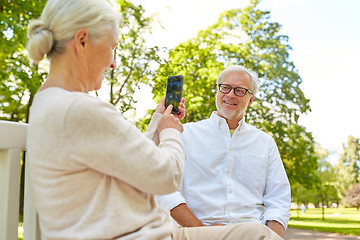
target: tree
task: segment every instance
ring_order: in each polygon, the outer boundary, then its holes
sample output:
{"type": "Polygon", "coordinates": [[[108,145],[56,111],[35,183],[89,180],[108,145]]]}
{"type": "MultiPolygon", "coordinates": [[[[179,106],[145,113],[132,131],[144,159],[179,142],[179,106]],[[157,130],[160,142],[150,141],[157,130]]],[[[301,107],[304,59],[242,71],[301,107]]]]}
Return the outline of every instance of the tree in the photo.
{"type": "Polygon", "coordinates": [[[295,182],[292,187],[291,197],[291,201],[292,203],[296,203],[297,207],[297,218],[301,217],[300,216],[300,207],[302,203],[305,203],[305,205],[310,202],[312,202],[312,200],[311,191],[310,191],[297,182],[295,182]]]}
{"type": "Polygon", "coordinates": [[[358,183],[356,184],[354,184],[351,188],[347,190],[345,197],[345,203],[350,207],[356,207],[359,211],[360,205],[360,184],[358,183]]]}
{"type": "Polygon", "coordinates": [[[299,206],[301,202],[302,203],[314,203],[322,208],[322,219],[325,219],[325,207],[330,205],[335,202],[338,203],[340,199],[339,198],[335,187],[336,177],[334,168],[327,159],[328,151],[318,146],[315,150],[318,161],[318,168],[313,179],[314,181],[311,186],[303,186],[297,183],[293,186],[292,197],[292,201],[298,203],[299,206]]]}
{"type": "Polygon", "coordinates": [[[352,185],[360,182],[360,139],[352,136],[348,136],[348,142],[343,144],[343,151],[337,164],[335,167],[336,168],[337,182],[336,187],[339,193],[339,197],[343,198],[347,191],[352,185]]]}
{"type": "Polygon", "coordinates": [[[109,76],[105,81],[105,84],[108,83],[109,89],[109,97],[107,100],[112,104],[118,107],[123,114],[129,111],[136,113],[134,95],[135,92],[140,89],[141,84],[149,84],[154,75],[154,66],[156,66],[163,61],[159,56],[159,51],[162,51],[157,47],[146,48],[144,35],[151,33],[151,25],[153,21],[152,17],[144,17],[144,8],[140,5],[136,5],[127,0],[118,0],[117,3],[122,16],[122,20],[119,27],[119,33],[120,33],[118,46],[115,50],[115,57],[118,64],[116,68],[111,70],[109,76]]]}
{"type": "Polygon", "coordinates": [[[46,76],[44,71],[38,71],[38,66],[32,66],[26,54],[25,47],[27,40],[26,31],[30,19],[37,18],[41,13],[46,1],[44,0],[30,0],[24,1],[6,0],[0,2],[0,62],[0,77],[2,80],[0,84],[0,119],[5,119],[13,121],[20,121],[27,122],[29,109],[34,95],[40,85],[46,76]]]}
{"type": "Polygon", "coordinates": [[[316,151],[319,158],[319,167],[317,173],[319,181],[316,182],[315,188],[311,190],[313,197],[314,202],[319,204],[322,209],[322,219],[325,220],[325,210],[326,206],[330,206],[334,202],[338,203],[339,199],[337,191],[335,187],[336,179],[335,171],[333,166],[327,161],[326,157],[328,156],[328,152],[321,148],[317,148],[316,151]]]}
{"type": "Polygon", "coordinates": [[[232,64],[244,65],[256,71],[260,77],[262,85],[258,94],[246,116],[248,122],[262,129],[273,136],[278,145],[289,178],[292,183],[298,182],[305,185],[311,185],[317,165],[316,157],[314,153],[313,138],[311,133],[307,132],[305,128],[297,123],[300,115],[310,111],[309,101],[304,95],[300,88],[301,80],[293,63],[289,59],[289,52],[291,48],[288,44],[288,37],[280,34],[281,24],[269,21],[270,15],[268,11],[260,11],[257,7],[259,0],[252,0],[249,6],[243,9],[237,9],[226,11],[220,16],[215,24],[204,30],[198,32],[197,37],[181,43],[175,48],[170,50],[166,63],[159,67],[153,90],[155,101],[159,101],[164,95],[167,76],[177,74],[183,74],[185,79],[183,92],[187,103],[187,112],[183,122],[197,121],[209,117],[212,111],[216,110],[215,102],[216,78],[225,67],[232,64]]]}

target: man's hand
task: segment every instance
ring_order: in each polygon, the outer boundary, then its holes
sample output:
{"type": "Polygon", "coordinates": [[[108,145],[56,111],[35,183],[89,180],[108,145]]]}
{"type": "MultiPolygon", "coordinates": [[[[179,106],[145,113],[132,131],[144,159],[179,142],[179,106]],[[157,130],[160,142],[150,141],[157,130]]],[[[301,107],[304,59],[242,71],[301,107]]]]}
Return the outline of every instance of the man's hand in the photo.
{"type": "Polygon", "coordinates": [[[179,104],[179,109],[177,109],[181,112],[179,114],[175,115],[174,116],[180,120],[182,120],[185,116],[185,98],[182,98],[179,104]]]}
{"type": "Polygon", "coordinates": [[[278,222],[274,220],[268,220],[266,223],[266,225],[281,237],[283,237],[285,228],[284,230],[284,228],[283,225],[278,222]]]}

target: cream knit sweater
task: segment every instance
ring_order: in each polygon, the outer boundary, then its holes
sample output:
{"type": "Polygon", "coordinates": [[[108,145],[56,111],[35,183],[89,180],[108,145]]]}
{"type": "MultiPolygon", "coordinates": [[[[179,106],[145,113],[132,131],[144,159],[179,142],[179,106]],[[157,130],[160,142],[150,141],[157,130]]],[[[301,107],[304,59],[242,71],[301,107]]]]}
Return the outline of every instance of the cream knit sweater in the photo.
{"type": "Polygon", "coordinates": [[[155,132],[160,114],[155,114],[147,132],[148,138],[125,119],[113,106],[87,94],[78,92],[69,92],[60,88],[48,88],[36,94],[31,108],[27,142],[29,168],[36,199],[36,204],[39,215],[41,231],[43,239],[170,239],[172,228],[167,211],[157,208],[153,195],[167,194],[177,190],[182,180],[184,159],[184,151],[179,131],[171,128],[165,129],[156,137],[155,132]],[[150,138],[160,140],[158,147],[150,138]]]}

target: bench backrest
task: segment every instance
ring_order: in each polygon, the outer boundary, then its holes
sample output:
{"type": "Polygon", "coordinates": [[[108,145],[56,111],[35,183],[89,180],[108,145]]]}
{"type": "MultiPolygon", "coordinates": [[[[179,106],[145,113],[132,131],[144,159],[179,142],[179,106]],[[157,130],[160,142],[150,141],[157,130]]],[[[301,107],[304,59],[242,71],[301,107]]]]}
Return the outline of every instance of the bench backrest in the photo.
{"type": "MultiPolygon", "coordinates": [[[[23,150],[26,150],[26,138],[27,124],[5,121],[0,120],[0,240],[7,240],[18,239],[19,208],[20,186],[21,158],[21,154],[23,150]]],[[[27,164],[25,164],[25,182],[24,205],[24,214],[23,218],[24,228],[24,240],[35,240],[40,239],[40,233],[37,215],[33,195],[31,188],[31,183],[28,174],[27,164]]]]}

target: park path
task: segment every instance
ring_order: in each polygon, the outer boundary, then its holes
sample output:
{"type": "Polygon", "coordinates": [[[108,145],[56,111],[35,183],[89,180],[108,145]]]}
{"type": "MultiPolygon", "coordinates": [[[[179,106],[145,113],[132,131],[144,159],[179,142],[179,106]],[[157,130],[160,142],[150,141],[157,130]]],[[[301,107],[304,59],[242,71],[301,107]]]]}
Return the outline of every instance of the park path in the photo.
{"type": "Polygon", "coordinates": [[[284,239],[287,240],[307,240],[311,239],[312,240],[360,240],[360,236],[354,236],[344,235],[332,233],[322,232],[310,230],[298,229],[292,228],[288,228],[285,233],[284,239]]]}

